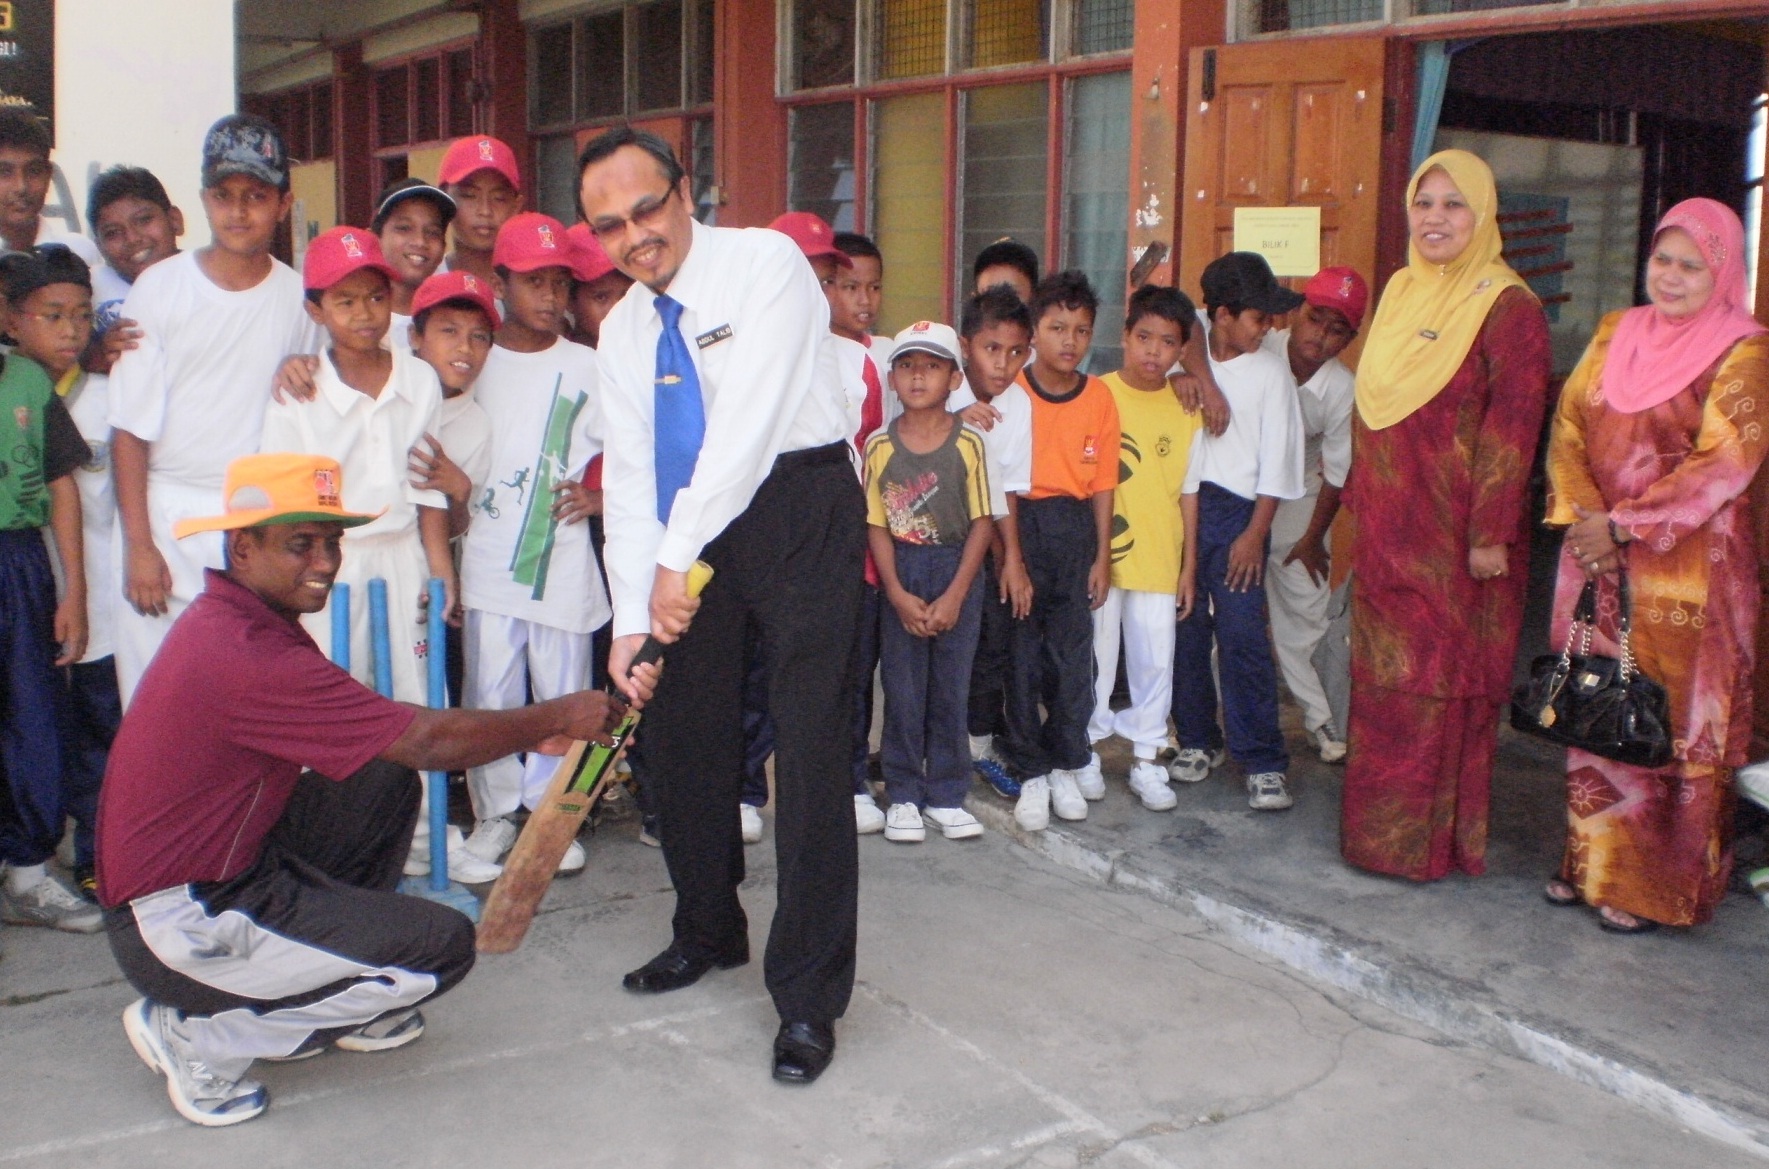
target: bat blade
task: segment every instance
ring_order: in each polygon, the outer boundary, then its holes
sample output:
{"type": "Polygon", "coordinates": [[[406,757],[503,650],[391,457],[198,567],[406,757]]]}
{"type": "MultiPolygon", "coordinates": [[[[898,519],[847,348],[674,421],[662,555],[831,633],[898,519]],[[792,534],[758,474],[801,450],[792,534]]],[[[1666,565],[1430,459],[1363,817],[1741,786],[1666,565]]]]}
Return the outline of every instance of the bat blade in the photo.
{"type": "Polygon", "coordinates": [[[477,928],[476,947],[482,953],[510,953],[520,946],[562,859],[614,771],[613,762],[637,718],[631,714],[615,732],[616,746],[608,747],[577,741],[559,762],[544,798],[528,819],[484,905],[477,928]]]}

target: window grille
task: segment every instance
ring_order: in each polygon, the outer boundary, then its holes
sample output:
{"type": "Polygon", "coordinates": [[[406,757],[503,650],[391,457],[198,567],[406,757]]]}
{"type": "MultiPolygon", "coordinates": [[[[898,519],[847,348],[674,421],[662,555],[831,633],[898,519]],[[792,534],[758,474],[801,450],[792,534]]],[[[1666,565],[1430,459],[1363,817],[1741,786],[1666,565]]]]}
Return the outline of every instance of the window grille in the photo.
{"type": "Polygon", "coordinates": [[[882,81],[938,74],[944,71],[947,30],[946,0],[879,0],[877,75],[882,81]]]}
{"type": "Polygon", "coordinates": [[[1323,26],[1382,20],[1384,16],[1382,0],[1257,0],[1256,25],[1259,32],[1289,31],[1323,26]]]}
{"type": "Polygon", "coordinates": [[[1036,62],[1048,57],[1048,22],[1045,0],[968,0],[965,6],[967,20],[966,41],[968,47],[966,67],[979,68],[1036,62]]]}
{"type": "Polygon", "coordinates": [[[1130,50],[1133,44],[1135,9],[1134,0],[1074,0],[1074,53],[1081,55],[1130,50]]]}

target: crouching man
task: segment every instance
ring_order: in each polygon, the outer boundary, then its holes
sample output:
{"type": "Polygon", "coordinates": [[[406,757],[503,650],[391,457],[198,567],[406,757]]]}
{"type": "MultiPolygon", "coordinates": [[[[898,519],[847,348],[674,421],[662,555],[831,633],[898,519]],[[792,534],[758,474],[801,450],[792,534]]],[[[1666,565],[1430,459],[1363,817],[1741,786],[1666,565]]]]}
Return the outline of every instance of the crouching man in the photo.
{"type": "MultiPolygon", "coordinates": [[[[382,698],[330,663],[299,624],[300,615],[323,608],[340,565],[342,531],[375,518],[342,510],[340,465],[324,457],[282,454],[237,458],[226,471],[224,516],[181,520],[176,535],[225,531],[228,568],[208,572],[205,591],[178,620],[142,678],[111,751],[98,818],[98,880],[111,946],[125,976],[144,996],[124,1011],[125,1034],[144,1063],[165,1077],[174,1108],[204,1127],[250,1120],[266,1108],[267,1092],[245,1074],[255,1059],[301,1059],[330,1045],[349,1051],[387,1050],[418,1039],[424,1025],[417,1006],[458,984],[474,963],[474,927],[456,909],[394,892],[414,828],[421,770],[459,770],[560,739],[601,737],[619,714],[617,701],[590,691],[508,711],[426,710],[382,698]]],[[[649,666],[640,674],[642,700],[656,676],[649,666]]]]}

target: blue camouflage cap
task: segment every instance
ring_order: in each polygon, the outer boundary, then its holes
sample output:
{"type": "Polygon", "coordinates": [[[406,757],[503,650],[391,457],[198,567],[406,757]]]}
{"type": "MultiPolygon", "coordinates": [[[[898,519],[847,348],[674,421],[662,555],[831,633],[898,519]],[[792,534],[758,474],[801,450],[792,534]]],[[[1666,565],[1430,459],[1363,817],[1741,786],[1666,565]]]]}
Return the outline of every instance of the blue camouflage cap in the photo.
{"type": "Polygon", "coordinates": [[[232,114],[219,119],[207,132],[204,143],[201,180],[203,188],[211,188],[232,175],[248,175],[284,191],[289,189],[288,158],[283,140],[275,125],[263,118],[247,114],[232,114]]]}

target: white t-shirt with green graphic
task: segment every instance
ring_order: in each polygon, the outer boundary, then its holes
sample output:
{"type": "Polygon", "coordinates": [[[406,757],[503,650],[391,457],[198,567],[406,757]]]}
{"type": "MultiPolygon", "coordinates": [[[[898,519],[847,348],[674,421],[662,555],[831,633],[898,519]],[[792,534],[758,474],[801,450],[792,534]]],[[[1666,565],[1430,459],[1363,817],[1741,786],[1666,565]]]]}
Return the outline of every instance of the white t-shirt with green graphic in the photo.
{"type": "Polygon", "coordinates": [[[590,633],[611,617],[606,588],[592,550],[587,523],[561,524],[552,517],[556,483],[581,478],[591,458],[602,451],[601,394],[595,352],[562,338],[540,353],[520,353],[495,345],[472,391],[491,424],[489,472],[473,497],[471,522],[462,547],[461,576],[463,603],[469,608],[525,620],[573,633],[590,633]]]}

